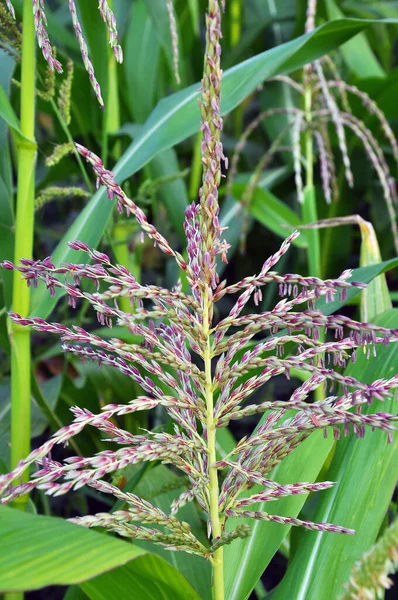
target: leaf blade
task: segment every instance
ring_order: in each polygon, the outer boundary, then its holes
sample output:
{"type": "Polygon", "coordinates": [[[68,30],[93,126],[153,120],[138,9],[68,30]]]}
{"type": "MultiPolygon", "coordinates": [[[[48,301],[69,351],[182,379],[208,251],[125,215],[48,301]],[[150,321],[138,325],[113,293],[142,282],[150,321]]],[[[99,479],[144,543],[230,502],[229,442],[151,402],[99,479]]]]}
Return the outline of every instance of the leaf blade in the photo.
{"type": "MultiPolygon", "coordinates": [[[[273,595],[273,600],[281,600],[288,597],[294,600],[304,600],[309,597],[324,600],[338,597],[354,563],[374,542],[383,520],[398,477],[398,466],[395,459],[398,448],[398,436],[392,444],[388,444],[386,432],[373,431],[362,440],[350,436],[338,443],[326,478],[340,483],[322,494],[322,498],[312,520],[319,522],[327,521],[343,525],[358,530],[355,536],[340,536],[305,531],[300,540],[300,551],[295,554],[284,579],[273,595]]],[[[398,354],[398,347],[392,345],[378,349],[378,356],[369,362],[361,354],[355,364],[350,366],[346,373],[369,383],[380,377],[389,377],[395,374],[398,354]]],[[[382,402],[375,402],[364,410],[367,414],[379,411],[396,412],[398,408],[396,398],[382,402]]],[[[380,326],[389,327],[398,327],[398,309],[391,309],[375,320],[380,326]]]]}
{"type": "Polygon", "coordinates": [[[11,591],[24,591],[38,589],[50,585],[63,585],[80,584],[84,592],[94,600],[108,600],[126,598],[126,590],[132,589],[134,595],[130,597],[139,600],[161,597],[152,594],[156,591],[167,588],[170,600],[199,600],[199,597],[187,581],[173,567],[157,556],[148,553],[143,549],[105,534],[98,533],[57,518],[29,514],[4,506],[0,506],[0,592],[11,591]]]}
{"type": "Polygon", "coordinates": [[[0,591],[20,591],[37,589],[49,585],[67,585],[81,582],[107,570],[143,555],[144,551],[126,543],[53,517],[46,517],[29,514],[1,505],[0,510],[0,555],[1,562],[0,581],[0,591]]]}
{"type": "MultiPolygon", "coordinates": [[[[386,74],[375,55],[366,37],[365,33],[360,33],[355,40],[351,40],[345,43],[341,49],[342,54],[345,61],[348,66],[357,76],[362,78],[371,77],[385,77],[386,74]]],[[[326,0],[326,6],[327,14],[330,19],[339,19],[344,17],[344,14],[334,0],[326,0]]]]}
{"type": "Polygon", "coordinates": [[[81,588],[91,600],[139,600],[200,600],[199,596],[182,576],[169,564],[153,555],[148,554],[128,564],[82,584],[81,588]]]}
{"type": "MultiPolygon", "coordinates": [[[[244,540],[238,540],[225,548],[225,563],[227,567],[225,574],[226,582],[226,597],[230,600],[247,600],[259,579],[290,530],[289,526],[263,521],[256,521],[239,519],[240,522],[252,525],[252,532],[250,537],[244,540]],[[266,539],[266,548],[262,543],[266,539]]],[[[315,481],[333,445],[333,441],[324,439],[322,432],[315,432],[288,456],[272,473],[271,478],[281,483],[291,483],[295,481],[315,481]]],[[[258,510],[264,510],[273,514],[297,517],[308,496],[301,496],[283,498],[271,503],[260,503],[258,510]]],[[[238,520],[232,519],[235,527],[238,520]]]]}

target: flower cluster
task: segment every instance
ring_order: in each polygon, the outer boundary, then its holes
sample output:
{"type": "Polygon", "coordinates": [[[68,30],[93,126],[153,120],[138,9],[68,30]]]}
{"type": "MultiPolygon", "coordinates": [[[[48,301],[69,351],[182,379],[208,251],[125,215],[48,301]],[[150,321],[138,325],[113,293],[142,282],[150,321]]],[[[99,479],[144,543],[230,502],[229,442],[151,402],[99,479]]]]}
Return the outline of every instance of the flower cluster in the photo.
{"type": "Polygon", "coordinates": [[[177,25],[174,11],[173,0],[166,0],[166,7],[168,15],[170,27],[170,32],[172,45],[173,61],[173,69],[175,77],[177,84],[180,84],[181,82],[179,71],[179,46],[178,48],[179,41],[178,36],[177,25]]]}
{"type": "Polygon", "coordinates": [[[6,0],[6,5],[0,3],[0,48],[16,61],[20,61],[21,43],[21,33],[15,21],[14,9],[8,0],[6,0]]]}
{"type": "MultiPolygon", "coordinates": [[[[302,84],[286,75],[277,75],[268,81],[277,81],[289,86],[303,101],[309,89],[311,94],[310,119],[304,109],[293,106],[267,109],[256,116],[243,133],[237,145],[231,161],[232,166],[228,182],[227,190],[230,195],[241,154],[250,136],[259,125],[276,115],[285,114],[289,120],[287,127],[282,130],[277,138],[260,160],[241,199],[241,203],[246,216],[242,234],[242,245],[247,232],[248,208],[255,189],[258,184],[264,169],[277,153],[291,151],[293,156],[297,196],[300,203],[304,203],[304,188],[302,174],[302,136],[310,131],[318,156],[324,197],[328,203],[337,198],[338,193],[335,160],[331,146],[329,126],[333,126],[339,144],[346,181],[351,188],[354,183],[346,137],[346,131],[351,132],[361,144],[371,165],[375,171],[381,186],[389,215],[395,248],[398,253],[398,231],[396,211],[396,195],[395,184],[383,148],[368,127],[353,114],[349,102],[349,97],[360,100],[368,115],[376,119],[381,133],[390,146],[395,164],[398,166],[398,142],[384,114],[375,102],[365,92],[341,79],[335,65],[330,56],[326,55],[311,65],[307,65],[304,70],[304,80],[302,84]],[[286,138],[291,133],[291,145],[286,147],[286,138]]],[[[306,33],[310,32],[315,28],[317,0],[309,0],[307,10],[306,33]]]]}
{"type": "MultiPolygon", "coordinates": [[[[63,69],[61,64],[55,57],[47,31],[47,19],[43,0],[32,0],[32,6],[35,26],[38,43],[42,51],[43,55],[51,70],[62,73],[63,69]]],[[[68,6],[72,18],[72,22],[79,45],[85,68],[89,74],[90,82],[94,90],[96,96],[103,109],[104,105],[99,84],[96,78],[94,68],[88,54],[88,50],[86,42],[83,35],[74,0],[68,0],[68,6]]],[[[123,59],[122,47],[118,44],[118,36],[115,17],[107,1],[108,0],[100,0],[98,8],[102,19],[106,26],[108,31],[110,44],[117,62],[121,63],[123,59]]],[[[10,0],[6,0],[6,5],[11,15],[15,20],[15,12],[10,0]]]]}
{"type": "Polygon", "coordinates": [[[90,302],[102,327],[122,326],[139,338],[136,343],[102,337],[77,326],[68,327],[39,318],[10,315],[15,323],[59,336],[65,352],[115,368],[135,382],[144,394],[124,405],[109,404],[97,415],[83,408],[73,408],[74,421],[37,448],[11,472],[0,476],[0,502],[5,503],[38,487],[51,495],[61,495],[86,485],[122,500],[126,509],[77,518],[72,520],[86,527],[99,526],[124,536],[154,541],[170,549],[194,553],[211,561],[215,569],[215,586],[222,585],[222,546],[250,533],[245,526],[226,531],[227,520],[237,517],[265,520],[326,532],[355,533],[341,525],[316,523],[256,510],[258,502],[331,488],[333,482],[295,482],[283,485],[270,477],[271,471],[315,430],[332,431],[335,438],[352,432],[362,438],[366,427],[383,430],[391,438],[397,416],[385,413],[364,414],[361,407],[389,396],[398,385],[398,375],[366,384],[340,371],[361,347],[370,356],[378,345],[398,341],[398,332],[338,315],[325,316],[316,306],[319,298],[331,301],[363,283],[350,281],[351,271],[345,271],[339,278],[326,280],[290,274],[282,275],[273,270],[298,234],[289,235],[278,251],[264,262],[259,274],[229,285],[218,280],[215,257],[227,254],[218,219],[218,187],[222,176],[221,161],[225,161],[221,142],[220,87],[222,74],[220,67],[221,6],[217,0],[210,0],[207,18],[207,42],[201,104],[204,172],[199,203],[188,207],[185,222],[187,262],[154,227],[140,208],[128,198],[98,157],[79,144],[76,150],[92,165],[99,185],[105,186],[110,200],[116,199],[118,209],[134,216],[143,233],[165,254],[175,260],[191,288],[186,293],[179,282],[172,290],[140,283],[124,266],[113,264],[109,256],[75,240],[70,247],[87,255],[87,264],[54,265],[50,258],[33,261],[24,258],[18,266],[6,260],[2,267],[18,270],[32,287],[44,283],[52,295],[58,288],[66,293],[73,308],[79,299],[90,302]],[[106,480],[109,475],[134,463],[157,461],[175,466],[189,480],[189,488],[172,504],[169,515],[133,494],[126,493],[106,480]],[[59,463],[51,458],[51,450],[58,444],[66,445],[87,426],[97,428],[121,449],[103,451],[91,457],[72,456],[59,463]],[[121,427],[117,417],[161,405],[175,425],[174,432],[133,434],[121,427]],[[239,441],[232,451],[222,459],[216,454],[216,432],[231,421],[264,412],[262,422],[252,434],[239,441]],[[246,404],[254,392],[275,376],[289,376],[292,369],[301,369],[309,376],[286,400],[272,400],[258,404],[246,404]],[[210,541],[205,546],[195,536],[188,524],[177,519],[179,508],[195,499],[206,516],[210,541]],[[251,314],[243,312],[252,298],[258,306],[264,285],[278,285],[281,299],[271,311],[251,314]],[[225,295],[238,296],[228,314],[216,323],[214,307],[225,295]],[[311,402],[312,393],[322,384],[327,392],[335,385],[338,391],[321,401],[311,402]],[[21,475],[35,463],[38,468],[28,483],[19,483],[21,475]],[[122,296],[131,299],[131,312],[122,311],[118,301],[122,296]],[[86,292],[80,281],[85,278],[95,284],[96,292],[86,292]]]}
{"type": "Polygon", "coordinates": [[[397,572],[398,566],[398,520],[396,519],[385,531],[377,542],[362,557],[354,566],[350,579],[347,583],[343,592],[340,597],[340,600],[358,600],[362,599],[371,600],[376,600],[383,594],[384,590],[390,589],[393,585],[393,580],[388,576],[397,572]]]}

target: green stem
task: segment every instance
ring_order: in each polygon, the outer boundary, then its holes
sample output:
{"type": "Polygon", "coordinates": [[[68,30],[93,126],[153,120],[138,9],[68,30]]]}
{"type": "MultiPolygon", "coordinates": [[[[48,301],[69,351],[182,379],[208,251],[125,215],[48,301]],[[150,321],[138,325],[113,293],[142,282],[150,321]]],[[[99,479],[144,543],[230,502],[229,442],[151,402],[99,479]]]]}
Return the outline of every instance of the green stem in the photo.
{"type": "MultiPolygon", "coordinates": [[[[36,147],[34,140],[35,110],[35,34],[33,13],[31,0],[24,0],[21,57],[21,80],[20,125],[22,134],[32,142],[18,141],[17,146],[18,163],[17,168],[17,190],[15,232],[14,263],[18,263],[21,258],[30,258],[33,254],[34,210],[36,147]]],[[[30,451],[31,417],[31,362],[30,329],[11,322],[9,326],[11,351],[11,469],[15,468],[19,461],[27,456],[30,451]]],[[[30,308],[30,290],[16,270],[13,277],[13,296],[12,300],[13,310],[23,316],[28,316],[30,308]]],[[[14,500],[14,505],[21,510],[26,510],[28,499],[26,495],[14,500]]],[[[12,592],[4,595],[4,600],[23,600],[24,596],[23,592],[12,592]]],[[[22,482],[29,480],[29,472],[22,474],[22,482]]]]}
{"type": "MultiPolygon", "coordinates": [[[[104,117],[104,138],[102,159],[104,164],[106,165],[108,152],[109,139],[109,135],[116,133],[120,128],[120,109],[118,91],[118,74],[116,61],[112,51],[110,49],[108,61],[108,91],[104,117]]],[[[113,150],[113,154],[116,159],[120,158],[121,152],[120,141],[117,141],[113,150]]]]}
{"type": "MultiPolygon", "coordinates": [[[[120,264],[128,268],[132,273],[134,277],[138,280],[140,279],[140,273],[139,254],[137,250],[135,251],[133,256],[130,257],[129,245],[128,241],[129,237],[129,232],[131,232],[131,227],[121,222],[115,222],[112,232],[112,238],[111,242],[113,253],[118,264],[120,264]]],[[[131,312],[130,298],[127,297],[120,297],[118,302],[122,311],[129,313],[131,312]]]]}
{"type": "MultiPolygon", "coordinates": [[[[222,535],[222,530],[219,509],[219,493],[218,474],[217,467],[212,466],[216,461],[216,427],[214,413],[213,383],[211,369],[211,361],[212,357],[210,331],[211,323],[210,299],[208,291],[204,296],[204,306],[203,319],[204,333],[207,339],[207,342],[203,357],[204,361],[206,383],[205,386],[205,395],[207,415],[207,438],[209,469],[209,484],[210,514],[212,534],[213,539],[222,535]]],[[[214,600],[224,600],[223,548],[222,547],[215,551],[212,558],[213,570],[213,596],[214,600]]]]}
{"type": "Polygon", "coordinates": [[[236,46],[240,40],[241,35],[241,31],[242,9],[241,0],[231,0],[230,11],[230,22],[231,30],[230,28],[231,42],[231,47],[236,46]]]}
{"type": "MultiPolygon", "coordinates": [[[[230,6],[230,38],[231,48],[235,47],[239,42],[241,38],[242,22],[242,0],[232,0],[230,6]]],[[[244,110],[244,105],[242,102],[236,109],[233,116],[234,120],[234,132],[236,137],[239,137],[242,131],[242,127],[244,110]]]]}
{"type": "MultiPolygon", "coordinates": [[[[108,60],[108,91],[104,119],[104,132],[102,148],[103,149],[102,158],[104,164],[106,165],[108,156],[109,136],[117,132],[120,128],[120,109],[118,91],[118,74],[116,61],[112,51],[110,49],[108,60]]],[[[129,268],[130,256],[128,241],[128,231],[125,225],[117,221],[115,221],[112,231],[112,248],[117,262],[125,267],[129,268]]],[[[131,312],[130,300],[126,297],[122,297],[119,301],[120,307],[124,312],[131,312]]],[[[113,156],[118,160],[121,155],[121,150],[120,141],[118,141],[113,150],[113,156]]],[[[111,8],[113,2],[109,2],[111,8]]]]}
{"type": "MultiPolygon", "coordinates": [[[[34,185],[36,154],[36,145],[34,141],[35,107],[35,32],[31,0],[24,0],[23,9],[20,122],[21,130],[24,136],[33,142],[18,142],[18,174],[15,231],[15,241],[14,260],[17,264],[22,257],[32,258],[33,253],[34,209],[34,185]]],[[[11,468],[15,468],[18,462],[30,453],[31,358],[30,341],[30,329],[12,323],[10,326],[11,344],[11,468]]],[[[30,290],[18,272],[14,272],[13,283],[13,310],[23,316],[28,316],[30,309],[30,290]]],[[[15,501],[15,505],[24,510],[29,499],[26,495],[15,501]]],[[[28,479],[28,471],[22,476],[23,482],[28,479]]],[[[17,596],[8,596],[8,600],[17,596]]]]}
{"type": "MultiPolygon", "coordinates": [[[[333,238],[334,233],[332,228],[326,230],[324,236],[324,241],[323,245],[324,253],[322,259],[322,271],[326,274],[328,273],[329,259],[333,238]]],[[[327,216],[328,219],[332,219],[338,216],[339,203],[336,198],[330,205],[327,216]]],[[[340,182],[339,187],[341,190],[340,182]]]]}
{"type": "MultiPolygon", "coordinates": [[[[313,166],[314,162],[313,151],[313,138],[311,129],[312,115],[312,91],[308,76],[306,78],[307,82],[305,88],[305,115],[307,123],[307,129],[305,135],[306,180],[304,192],[304,200],[302,214],[303,223],[310,223],[318,220],[314,182],[314,171],[313,166]]],[[[309,271],[312,276],[321,277],[321,264],[320,237],[318,229],[307,230],[308,248],[308,261],[309,271]]]]}
{"type": "MultiPolygon", "coordinates": [[[[306,179],[306,183],[304,191],[304,201],[302,215],[303,223],[312,223],[318,220],[314,182],[314,167],[313,144],[313,137],[311,129],[312,115],[312,92],[309,67],[305,74],[305,93],[304,97],[305,105],[305,116],[307,123],[307,128],[305,136],[306,179]]],[[[320,235],[318,229],[307,230],[308,248],[308,265],[311,276],[322,278],[320,235]]],[[[318,402],[324,399],[324,391],[321,385],[315,391],[315,398],[318,402]]],[[[321,331],[320,340],[324,339],[324,335],[321,331]]]]}

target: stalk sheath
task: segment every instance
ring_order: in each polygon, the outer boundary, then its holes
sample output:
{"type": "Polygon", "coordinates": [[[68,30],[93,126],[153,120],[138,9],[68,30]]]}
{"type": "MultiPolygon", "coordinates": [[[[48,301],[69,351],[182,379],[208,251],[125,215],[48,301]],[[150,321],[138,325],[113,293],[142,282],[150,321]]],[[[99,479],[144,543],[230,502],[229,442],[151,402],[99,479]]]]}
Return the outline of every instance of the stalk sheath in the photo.
{"type": "MultiPolygon", "coordinates": [[[[35,173],[36,153],[36,145],[34,141],[35,111],[35,34],[33,13],[31,0],[23,0],[23,17],[21,67],[20,128],[24,138],[17,138],[18,173],[16,210],[14,260],[17,264],[22,257],[31,258],[33,253],[35,173]]],[[[30,450],[31,414],[31,363],[30,330],[10,321],[11,363],[11,468],[15,468],[19,461],[28,455],[30,450]]],[[[13,310],[24,316],[28,316],[30,309],[30,290],[16,270],[13,277],[13,293],[12,300],[13,310]]],[[[14,501],[15,506],[22,510],[26,509],[28,496],[24,495],[14,501]]],[[[23,592],[5,593],[5,600],[22,600],[24,596],[23,592]]],[[[29,472],[22,474],[22,482],[29,481],[29,472]]]]}
{"type": "MultiPolygon", "coordinates": [[[[315,191],[314,182],[314,170],[313,166],[314,162],[313,151],[313,135],[310,127],[312,116],[312,90],[308,76],[305,91],[305,113],[307,124],[307,130],[305,136],[306,176],[306,183],[304,191],[303,218],[303,223],[313,223],[318,220],[315,191]]],[[[320,235],[318,229],[311,229],[307,231],[308,239],[308,264],[309,272],[317,277],[322,278],[321,256],[320,243],[320,235]]],[[[323,386],[318,386],[315,391],[315,397],[317,401],[322,401],[325,397],[323,386]]],[[[324,341],[324,332],[320,332],[320,339],[324,341]]]]}
{"type": "MultiPolygon", "coordinates": [[[[22,257],[32,258],[33,250],[34,214],[34,183],[36,156],[36,145],[34,141],[35,109],[35,31],[31,0],[24,0],[23,13],[21,80],[20,128],[25,139],[19,138],[17,142],[18,158],[18,176],[16,210],[14,259],[17,264],[22,257]]],[[[11,330],[11,466],[15,467],[20,460],[30,452],[30,429],[31,365],[30,330],[12,322],[11,330]]],[[[18,272],[15,271],[13,281],[13,310],[23,316],[28,316],[30,309],[30,291],[18,272]]],[[[23,496],[16,502],[20,508],[24,509],[27,502],[27,496],[23,496]]]]}
{"type": "MultiPolygon", "coordinates": [[[[307,129],[305,133],[305,149],[306,171],[306,181],[304,191],[304,200],[302,214],[304,224],[312,223],[318,220],[317,212],[313,168],[314,161],[313,152],[313,135],[310,127],[312,119],[312,95],[311,84],[308,77],[306,77],[305,92],[305,114],[307,129]]],[[[308,240],[308,268],[310,273],[314,276],[321,278],[320,234],[318,229],[311,229],[306,232],[308,240]]]]}

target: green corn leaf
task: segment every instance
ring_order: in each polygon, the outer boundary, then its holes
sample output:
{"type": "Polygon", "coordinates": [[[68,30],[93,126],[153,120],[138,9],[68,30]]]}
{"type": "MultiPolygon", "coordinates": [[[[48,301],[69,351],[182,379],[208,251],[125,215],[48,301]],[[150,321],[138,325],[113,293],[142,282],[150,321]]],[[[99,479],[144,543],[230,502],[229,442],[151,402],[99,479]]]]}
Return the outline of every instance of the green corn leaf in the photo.
{"type": "MultiPolygon", "coordinates": [[[[311,517],[314,521],[336,523],[356,530],[356,536],[340,536],[333,534],[306,531],[302,534],[299,547],[292,560],[285,577],[272,596],[273,600],[306,600],[311,597],[320,600],[337,600],[354,564],[374,543],[384,519],[398,476],[398,465],[396,459],[398,447],[398,436],[394,435],[393,443],[388,444],[386,433],[378,430],[373,432],[368,430],[363,440],[351,436],[338,442],[331,464],[325,475],[325,479],[338,482],[333,488],[322,493],[318,507],[311,517]]],[[[395,374],[398,357],[398,348],[395,343],[387,347],[378,347],[377,356],[368,360],[361,354],[355,363],[348,368],[346,373],[368,383],[381,377],[388,378],[395,374]]],[[[367,414],[380,411],[394,413],[398,411],[398,403],[395,397],[383,402],[377,401],[362,411],[367,414]]],[[[391,309],[375,320],[377,324],[389,328],[398,328],[398,309],[391,309]]]]}
{"type": "MultiPolygon", "coordinates": [[[[298,216],[291,209],[268,190],[257,187],[253,193],[250,204],[250,214],[263,226],[282,238],[286,238],[290,227],[290,230],[300,226],[301,222],[298,216]]],[[[242,206],[237,199],[241,197],[245,190],[246,186],[242,184],[236,184],[232,186],[232,197],[227,199],[226,207],[223,206],[222,217],[223,222],[228,223],[237,230],[237,236],[238,240],[241,231],[243,219],[242,212],[242,206]]],[[[292,244],[300,248],[306,248],[308,244],[305,236],[299,236],[292,244]]],[[[229,243],[228,235],[228,231],[226,238],[229,243]]]]}
{"type": "Polygon", "coordinates": [[[199,600],[198,596],[185,579],[172,567],[159,558],[130,543],[118,540],[111,536],[92,531],[57,518],[29,514],[4,506],[0,506],[0,592],[34,590],[50,585],[66,585],[92,581],[82,586],[83,591],[92,599],[133,598],[137,600],[145,600],[165,597],[178,600],[188,599],[199,600]],[[155,595],[161,589],[169,590],[170,596],[155,595]],[[130,590],[135,596],[127,596],[126,591],[130,590]],[[112,595],[112,590],[119,591],[119,595],[112,595]],[[101,574],[110,571],[105,577],[101,574]]]}
{"type": "MultiPolygon", "coordinates": [[[[186,489],[182,478],[172,473],[171,470],[162,465],[148,470],[138,483],[134,490],[136,494],[167,513],[169,513],[171,504],[186,489]]],[[[208,562],[199,557],[181,552],[170,552],[157,545],[146,542],[138,542],[139,546],[162,557],[166,561],[175,567],[191,584],[199,594],[202,600],[211,600],[211,570],[208,562]]],[[[202,543],[206,544],[206,538],[203,533],[203,525],[200,520],[195,502],[187,504],[179,510],[177,515],[178,519],[189,523],[194,533],[202,543]]]]}
{"type": "MultiPolygon", "coordinates": [[[[384,312],[391,308],[391,303],[384,273],[381,273],[370,282],[368,288],[361,293],[361,319],[366,321],[373,320],[376,315],[384,312]]],[[[362,237],[361,252],[361,257],[360,261],[362,266],[369,266],[380,260],[380,253],[376,236],[372,224],[358,217],[355,222],[359,225],[362,237]]],[[[301,540],[303,539],[304,531],[300,531],[297,537],[300,540],[299,547],[301,547],[301,540]]],[[[355,439],[347,442],[351,444],[355,443],[355,439]]],[[[364,361],[363,355],[359,361],[364,361]]],[[[330,478],[329,474],[323,476],[330,478]]],[[[360,377],[360,373],[356,376],[360,377]]],[[[359,367],[360,372],[362,367],[359,367]]]]}
{"type": "MultiPolygon", "coordinates": [[[[251,536],[243,540],[237,540],[232,544],[225,547],[225,571],[226,599],[231,600],[247,600],[259,579],[291,528],[286,525],[248,519],[230,519],[229,527],[234,528],[239,523],[245,523],[251,526],[252,530],[251,536]]],[[[328,455],[333,446],[333,440],[323,438],[323,432],[317,430],[280,463],[269,477],[282,484],[302,481],[315,482],[328,455]]],[[[307,495],[299,495],[292,497],[287,497],[271,502],[258,504],[255,509],[279,515],[297,517],[305,502],[307,495]]],[[[251,493],[256,493],[256,488],[252,488],[251,493]]]]}
{"type": "Polygon", "coordinates": [[[0,84],[0,118],[4,120],[8,125],[16,136],[17,143],[21,145],[22,144],[29,147],[36,146],[34,142],[25,137],[21,131],[19,121],[3,88],[0,84]]]}
{"type": "Polygon", "coordinates": [[[88,596],[77,586],[72,586],[68,588],[68,590],[63,598],[63,600],[87,600],[88,596]]]}
{"type": "Polygon", "coordinates": [[[383,1],[369,2],[363,1],[365,2],[361,2],[351,1],[353,2],[345,1],[343,7],[351,11],[355,11],[355,14],[360,14],[362,18],[362,16],[368,15],[380,17],[398,17],[398,2],[389,0],[383,1]]]}
{"type": "Polygon", "coordinates": [[[126,565],[118,568],[111,572],[102,575],[81,585],[81,590],[92,600],[202,600],[199,596],[177,570],[161,559],[153,555],[147,554],[146,556],[133,561],[126,565]]]}
{"type": "Polygon", "coordinates": [[[81,582],[144,555],[144,551],[132,545],[67,522],[61,519],[27,514],[8,507],[0,506],[0,554],[1,558],[0,581],[0,591],[34,590],[49,585],[66,585],[81,582]]]}
{"type": "MultiPolygon", "coordinates": [[[[290,528],[286,526],[258,521],[254,523],[252,535],[248,539],[236,541],[225,549],[226,557],[226,584],[228,592],[227,597],[233,600],[247,600],[258,580],[288,533],[290,528]]],[[[279,465],[272,476],[277,482],[310,481],[316,480],[334,444],[331,438],[325,440],[321,431],[313,434],[279,465]]],[[[306,497],[297,496],[293,498],[284,498],[270,504],[267,509],[264,502],[257,510],[265,510],[271,513],[296,517],[304,505],[306,497]]],[[[378,264],[362,267],[353,271],[352,280],[368,282],[384,272],[397,266],[398,258],[378,264]]],[[[331,314],[343,306],[345,302],[337,300],[331,303],[326,303],[321,299],[317,304],[317,309],[326,314],[331,314]]],[[[349,297],[357,295],[362,290],[356,289],[348,290],[349,297]]],[[[370,380],[377,379],[377,375],[370,380]]]]}
{"type": "MultiPolygon", "coordinates": [[[[185,235],[183,227],[185,212],[188,202],[188,194],[186,184],[183,177],[162,185],[157,193],[160,199],[166,208],[169,219],[172,224],[174,229],[179,235],[181,241],[185,242],[185,235]]],[[[180,169],[177,156],[173,149],[168,149],[155,157],[150,164],[150,171],[154,179],[159,178],[178,173],[180,169]]]]}
{"type": "MultiPolygon", "coordinates": [[[[395,269],[398,265],[398,257],[375,265],[370,265],[354,269],[350,281],[357,281],[369,284],[371,282],[378,276],[390,270],[395,269]]],[[[322,311],[325,315],[329,315],[337,311],[348,302],[363,292],[360,288],[351,288],[347,290],[347,296],[345,301],[341,300],[338,298],[331,302],[327,303],[325,299],[321,298],[316,304],[316,309],[322,311]]]]}
{"type": "MultiPolygon", "coordinates": [[[[371,77],[385,77],[386,74],[372,50],[365,34],[361,33],[355,40],[349,41],[342,46],[341,51],[344,59],[349,68],[360,78],[371,77]]],[[[344,13],[340,9],[334,0],[326,0],[326,8],[329,19],[340,19],[344,17],[344,13]]]]}
{"type": "MultiPolygon", "coordinates": [[[[150,113],[156,102],[156,95],[159,76],[159,69],[160,47],[154,22],[148,12],[148,8],[144,0],[140,0],[132,5],[130,21],[126,37],[126,48],[123,66],[125,75],[129,107],[134,119],[139,123],[143,123],[150,113]]],[[[128,173],[132,174],[135,170],[128,173]]]]}
{"type": "MultiPolygon", "coordinates": [[[[256,188],[252,200],[250,211],[254,218],[264,226],[284,239],[288,231],[297,227],[302,223],[296,213],[283,202],[270,192],[264,189],[256,188]]],[[[300,248],[305,248],[309,245],[305,236],[300,236],[294,240],[294,245],[300,248]]]]}
{"type": "MultiPolygon", "coordinates": [[[[255,194],[250,207],[251,214],[262,224],[268,228],[268,219],[279,229],[277,223],[284,222],[288,222],[296,228],[298,220],[295,214],[285,205],[280,213],[278,209],[270,210],[271,203],[267,203],[266,209],[263,202],[264,197],[260,192],[265,191],[267,200],[269,199],[267,191],[277,184],[284,180],[289,173],[289,167],[281,167],[267,170],[259,182],[259,194],[255,194]],[[280,214],[284,215],[283,219],[280,214]],[[279,216],[275,215],[279,212],[279,216]]],[[[240,204],[236,201],[235,197],[239,198],[242,194],[250,178],[250,174],[241,174],[237,176],[235,185],[232,188],[233,197],[228,197],[223,203],[220,213],[220,219],[221,227],[227,228],[225,232],[224,237],[231,247],[229,256],[233,256],[239,244],[242,229],[243,219],[243,215],[240,204]]],[[[218,266],[218,271],[220,275],[224,272],[225,264],[220,260],[218,266]]],[[[288,229],[286,229],[283,237],[285,237],[288,229]]],[[[270,225],[269,228],[274,231],[270,225]]]]}
{"type": "MultiPolygon", "coordinates": [[[[173,73],[173,59],[172,46],[170,32],[170,25],[165,0],[145,0],[146,8],[154,27],[155,34],[166,56],[170,71],[173,73]]],[[[141,36],[138,43],[142,44],[142,38],[141,36]]]]}
{"type": "MultiPolygon", "coordinates": [[[[294,71],[337,47],[370,25],[373,21],[342,19],[324,25],[310,33],[258,55],[226,71],[223,80],[223,99],[222,110],[223,114],[228,113],[247,97],[264,80],[276,74],[294,71]]],[[[160,101],[146,122],[137,138],[126,151],[113,170],[117,181],[122,181],[136,172],[161,151],[169,148],[198,131],[200,126],[200,116],[197,104],[199,84],[195,84],[160,101]]],[[[57,247],[52,257],[56,264],[67,261],[79,260],[79,255],[68,248],[67,242],[72,239],[79,239],[94,247],[99,243],[113,208],[113,204],[107,198],[105,189],[101,189],[94,196],[74,222],[57,247]]],[[[33,293],[32,308],[34,314],[43,317],[50,313],[56,302],[56,298],[50,298],[42,287],[33,293]]]]}
{"type": "Polygon", "coordinates": [[[188,5],[191,17],[193,28],[194,31],[196,36],[199,37],[200,31],[200,13],[199,0],[188,0],[188,5]]]}
{"type": "MultiPolygon", "coordinates": [[[[8,140],[7,123],[0,120],[0,255],[4,261],[6,259],[12,260],[14,253],[14,214],[12,180],[12,166],[8,140]]],[[[2,98],[7,101],[4,106],[10,108],[7,96],[4,90],[9,90],[13,69],[14,71],[14,62],[4,51],[0,50],[0,116],[2,116],[1,108],[2,98]]],[[[11,304],[12,294],[13,277],[11,272],[1,268],[1,278],[3,282],[3,291],[5,304],[8,308],[11,304]]]]}

